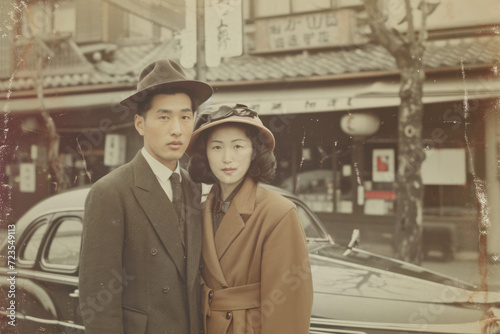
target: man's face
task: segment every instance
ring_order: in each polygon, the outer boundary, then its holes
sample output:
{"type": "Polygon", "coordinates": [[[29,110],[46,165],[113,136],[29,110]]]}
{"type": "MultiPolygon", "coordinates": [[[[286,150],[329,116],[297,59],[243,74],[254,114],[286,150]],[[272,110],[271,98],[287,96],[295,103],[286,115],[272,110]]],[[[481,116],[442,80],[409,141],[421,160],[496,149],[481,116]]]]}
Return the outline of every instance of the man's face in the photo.
{"type": "Polygon", "coordinates": [[[143,116],[135,115],[135,126],[140,135],[144,137],[144,147],[153,157],[172,170],[176,168],[177,162],[183,155],[189,143],[193,130],[193,113],[190,97],[184,93],[178,93],[174,94],[160,94],[153,97],[151,104],[151,108],[144,113],[143,116]]]}

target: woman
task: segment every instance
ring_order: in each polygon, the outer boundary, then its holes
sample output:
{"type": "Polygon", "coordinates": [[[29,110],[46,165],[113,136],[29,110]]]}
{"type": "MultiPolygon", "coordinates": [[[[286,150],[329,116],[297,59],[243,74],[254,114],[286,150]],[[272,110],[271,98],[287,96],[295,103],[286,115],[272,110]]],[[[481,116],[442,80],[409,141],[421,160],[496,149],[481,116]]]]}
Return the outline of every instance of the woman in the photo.
{"type": "Polygon", "coordinates": [[[275,142],[273,134],[262,124],[256,112],[240,104],[233,107],[223,106],[214,112],[207,112],[199,116],[187,152],[191,158],[188,170],[194,182],[214,184],[205,203],[203,215],[203,225],[202,309],[206,334],[230,333],[260,333],[264,334],[299,333],[304,334],[308,333],[313,296],[311,271],[304,232],[299,221],[294,204],[280,195],[259,186],[258,182],[269,182],[274,178],[276,162],[273,152],[275,142]]]}

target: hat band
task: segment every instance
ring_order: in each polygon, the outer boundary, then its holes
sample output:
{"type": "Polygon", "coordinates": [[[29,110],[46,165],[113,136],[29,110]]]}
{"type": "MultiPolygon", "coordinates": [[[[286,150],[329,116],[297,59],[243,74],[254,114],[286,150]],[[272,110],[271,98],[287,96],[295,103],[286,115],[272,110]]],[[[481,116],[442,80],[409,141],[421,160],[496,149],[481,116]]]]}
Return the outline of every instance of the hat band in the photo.
{"type": "Polygon", "coordinates": [[[228,118],[232,116],[247,117],[254,118],[258,116],[254,110],[250,109],[245,105],[241,104],[236,104],[234,107],[222,106],[214,112],[201,114],[196,123],[195,128],[199,128],[216,121],[228,118]]]}

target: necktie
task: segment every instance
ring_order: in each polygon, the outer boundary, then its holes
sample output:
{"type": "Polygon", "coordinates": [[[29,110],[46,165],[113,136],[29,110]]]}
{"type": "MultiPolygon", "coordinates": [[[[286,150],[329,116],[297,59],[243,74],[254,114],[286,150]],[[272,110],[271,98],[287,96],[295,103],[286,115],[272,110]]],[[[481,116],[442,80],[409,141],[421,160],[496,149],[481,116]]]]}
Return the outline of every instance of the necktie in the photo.
{"type": "Polygon", "coordinates": [[[172,203],[177,214],[179,227],[180,232],[183,244],[184,244],[184,226],[183,204],[182,188],[180,180],[180,175],[177,173],[173,173],[170,177],[171,184],[172,188],[172,203]]]}

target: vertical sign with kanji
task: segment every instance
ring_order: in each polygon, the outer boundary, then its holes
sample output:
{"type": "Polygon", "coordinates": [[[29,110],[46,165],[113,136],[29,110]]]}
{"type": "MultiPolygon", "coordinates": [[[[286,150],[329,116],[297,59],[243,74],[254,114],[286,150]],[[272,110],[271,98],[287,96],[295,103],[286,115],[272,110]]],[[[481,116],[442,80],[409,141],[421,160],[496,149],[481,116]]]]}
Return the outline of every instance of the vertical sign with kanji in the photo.
{"type": "Polygon", "coordinates": [[[21,163],[20,166],[20,192],[29,193],[34,193],[36,189],[36,171],[35,164],[31,163],[21,163]]]}
{"type": "Polygon", "coordinates": [[[205,5],[205,38],[206,62],[209,67],[214,67],[219,65],[222,57],[227,57],[240,56],[243,51],[243,29],[242,4],[242,0],[206,0],[205,5]]]}
{"type": "Polygon", "coordinates": [[[126,136],[117,134],[107,134],[105,140],[104,163],[105,166],[119,166],[125,163],[126,149],[126,136]]]}
{"type": "Polygon", "coordinates": [[[197,60],[197,25],[196,0],[185,0],[185,10],[186,14],[185,19],[186,24],[184,29],[180,33],[179,37],[179,41],[181,49],[181,54],[180,61],[181,65],[185,68],[193,68],[197,60]]]}

